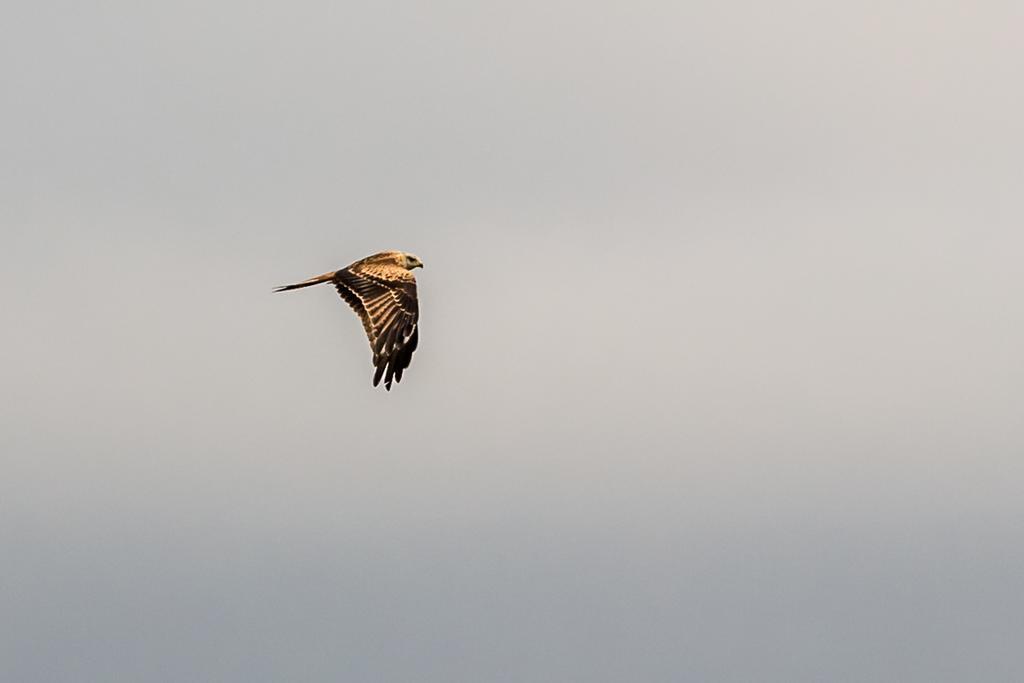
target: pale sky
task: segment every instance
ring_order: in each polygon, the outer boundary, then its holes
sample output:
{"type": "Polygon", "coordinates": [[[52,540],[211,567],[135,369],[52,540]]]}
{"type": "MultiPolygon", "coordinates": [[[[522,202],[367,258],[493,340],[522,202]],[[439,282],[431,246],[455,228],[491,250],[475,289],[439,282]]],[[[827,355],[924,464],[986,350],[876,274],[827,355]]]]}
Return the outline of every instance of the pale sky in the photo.
{"type": "Polygon", "coordinates": [[[14,2],[0,27],[0,322],[0,680],[51,683],[328,681],[445,683],[1012,682],[1024,681],[1024,419],[1024,270],[1023,5],[1009,2],[557,2],[476,3],[14,2]],[[272,295],[272,287],[321,273],[386,248],[420,255],[421,345],[402,383],[389,393],[371,387],[370,353],[358,321],[329,287],[272,295]]]}

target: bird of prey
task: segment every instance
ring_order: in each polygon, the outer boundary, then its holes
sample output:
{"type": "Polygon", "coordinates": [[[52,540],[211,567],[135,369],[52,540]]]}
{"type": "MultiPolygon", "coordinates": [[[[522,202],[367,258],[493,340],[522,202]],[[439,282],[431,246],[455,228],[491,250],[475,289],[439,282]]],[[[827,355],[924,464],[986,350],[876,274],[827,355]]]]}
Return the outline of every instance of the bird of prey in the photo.
{"type": "Polygon", "coordinates": [[[373,386],[377,387],[383,377],[386,390],[390,391],[393,380],[399,382],[418,344],[418,319],[419,315],[416,282],[412,270],[423,265],[419,258],[411,254],[398,251],[384,251],[357,261],[344,268],[308,279],[298,283],[276,288],[275,293],[331,282],[342,298],[360,317],[372,351],[374,368],[373,386]]]}

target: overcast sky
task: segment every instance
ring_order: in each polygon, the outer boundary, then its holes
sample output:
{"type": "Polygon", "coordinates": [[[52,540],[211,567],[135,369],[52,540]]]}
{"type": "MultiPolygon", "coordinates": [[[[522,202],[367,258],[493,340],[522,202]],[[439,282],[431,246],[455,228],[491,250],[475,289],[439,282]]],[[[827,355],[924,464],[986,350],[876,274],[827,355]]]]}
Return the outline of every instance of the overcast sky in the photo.
{"type": "Polygon", "coordinates": [[[604,2],[13,2],[0,27],[0,612],[0,680],[31,682],[360,682],[1016,682],[1024,679],[1024,419],[1024,270],[1024,53],[1020,2],[604,2]],[[272,287],[335,269],[383,248],[420,255],[421,345],[402,383],[389,393],[371,388],[370,353],[358,321],[329,287],[272,295],[272,287]]]}

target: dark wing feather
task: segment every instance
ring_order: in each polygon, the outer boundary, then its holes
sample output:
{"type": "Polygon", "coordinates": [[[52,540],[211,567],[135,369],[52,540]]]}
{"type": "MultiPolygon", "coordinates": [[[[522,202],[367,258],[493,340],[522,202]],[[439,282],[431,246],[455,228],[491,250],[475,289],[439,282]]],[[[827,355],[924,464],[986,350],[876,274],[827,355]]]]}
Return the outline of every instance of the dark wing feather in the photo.
{"type": "Polygon", "coordinates": [[[361,272],[351,267],[338,271],[334,276],[333,283],[341,296],[361,318],[373,355],[374,372],[373,385],[377,386],[383,378],[386,389],[390,390],[393,381],[401,381],[403,371],[410,365],[413,352],[418,344],[418,318],[419,312],[415,279],[389,279],[381,275],[361,272]]]}

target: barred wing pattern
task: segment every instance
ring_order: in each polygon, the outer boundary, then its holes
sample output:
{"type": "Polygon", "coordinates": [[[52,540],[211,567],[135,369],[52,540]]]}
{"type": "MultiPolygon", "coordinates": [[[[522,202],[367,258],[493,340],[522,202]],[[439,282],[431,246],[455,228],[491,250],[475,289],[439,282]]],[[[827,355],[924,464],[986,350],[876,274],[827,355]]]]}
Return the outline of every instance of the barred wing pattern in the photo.
{"type": "Polygon", "coordinates": [[[383,377],[386,390],[391,390],[392,380],[399,382],[405,369],[409,367],[413,353],[418,345],[418,321],[419,313],[415,279],[406,271],[401,274],[407,276],[397,280],[381,276],[393,274],[382,269],[365,267],[358,263],[336,272],[332,281],[340,295],[361,318],[373,355],[374,372],[373,385],[377,387],[383,377]]]}

